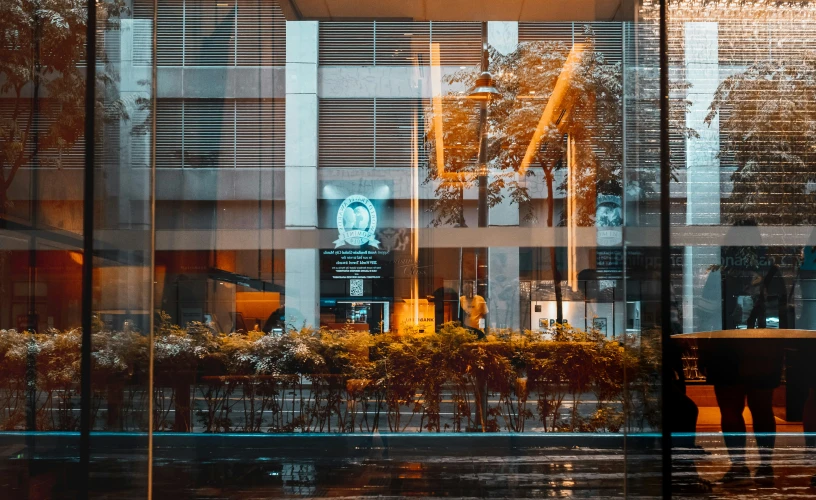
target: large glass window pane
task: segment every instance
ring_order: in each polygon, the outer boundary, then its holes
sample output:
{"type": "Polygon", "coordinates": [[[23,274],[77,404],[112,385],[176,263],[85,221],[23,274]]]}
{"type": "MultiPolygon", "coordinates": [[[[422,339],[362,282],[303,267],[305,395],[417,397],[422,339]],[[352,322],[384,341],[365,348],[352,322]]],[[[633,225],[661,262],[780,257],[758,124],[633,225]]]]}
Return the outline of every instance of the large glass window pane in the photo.
{"type": "Polygon", "coordinates": [[[154,488],[173,493],[200,487],[203,477],[218,476],[207,484],[223,492],[270,488],[277,494],[313,494],[322,488],[372,488],[383,495],[396,492],[395,478],[407,474],[414,479],[403,491],[415,494],[544,491],[616,494],[625,488],[644,495],[660,487],[655,432],[659,431],[659,304],[655,247],[647,232],[657,228],[658,154],[656,147],[657,20],[650,30],[612,12],[566,19],[543,15],[520,22],[473,22],[472,18],[404,21],[287,21],[275,2],[241,1],[204,5],[192,0],[161,3],[156,30],[183,43],[157,43],[156,153],[155,442],[159,444],[154,488]],[[647,230],[633,249],[624,249],[625,226],[647,230]],[[258,486],[245,484],[234,471],[248,468],[260,474],[258,486]],[[447,481],[450,462],[475,481],[447,481]],[[523,473],[520,485],[494,470],[500,466],[523,473]],[[557,450],[564,445],[593,449],[576,458],[557,450]],[[269,18],[261,28],[250,24],[259,11],[269,18]],[[503,441],[508,434],[524,435],[517,446],[503,441]],[[469,463],[475,448],[485,458],[482,464],[469,463]],[[163,431],[191,433],[188,442],[163,431]],[[178,446],[198,449],[182,459],[178,446]]]}
{"type": "Polygon", "coordinates": [[[37,2],[4,2],[0,7],[0,193],[0,393],[0,438],[5,452],[0,460],[1,487],[7,496],[21,498],[78,494],[82,487],[78,464],[80,407],[81,278],[83,223],[83,170],[85,163],[85,50],[87,14],[82,5],[74,2],[53,2],[43,6],[37,2]]]}
{"type": "MultiPolygon", "coordinates": [[[[510,16],[483,6],[466,11],[362,1],[299,5],[271,0],[111,0],[98,3],[95,129],[94,193],[83,193],[83,18],[67,21],[23,1],[28,17],[2,31],[6,46],[43,58],[40,81],[1,86],[4,162],[24,158],[19,168],[2,163],[4,243],[0,249],[0,321],[4,338],[2,427],[26,434],[0,434],[15,452],[2,474],[23,497],[75,490],[86,477],[76,471],[80,347],[91,353],[91,493],[96,496],[455,496],[656,496],[661,488],[661,360],[675,352],[661,347],[661,319],[668,305],[661,295],[659,99],[659,14],[654,2],[549,7],[530,5],[510,16]],[[94,206],[93,255],[82,255],[82,209],[88,201],[94,206]],[[92,258],[92,305],[82,310],[80,269],[92,258]],[[81,347],[78,326],[83,315],[93,317],[92,343],[81,347]]],[[[688,73],[673,72],[673,163],[678,179],[704,133],[685,123],[698,111],[688,73]]],[[[14,82],[16,58],[3,59],[3,82],[14,82]]],[[[689,321],[677,308],[678,326],[689,321]]]]}
{"type": "Polygon", "coordinates": [[[675,2],[669,8],[670,70],[674,119],[672,125],[672,168],[676,178],[672,188],[672,240],[673,332],[677,335],[670,356],[686,395],[676,394],[677,429],[688,434],[675,437],[679,487],[702,489],[710,486],[700,481],[712,481],[715,492],[726,496],[753,495],[757,490],[778,493],[811,487],[813,438],[801,432],[814,432],[814,374],[811,369],[816,326],[810,313],[813,230],[812,100],[814,67],[810,50],[814,29],[811,7],[807,2],[742,4],[675,2]]]}
{"type": "Polygon", "coordinates": [[[153,32],[152,6],[108,2],[99,4],[97,38],[96,145],[94,163],[94,247],[91,313],[92,317],[91,368],[92,389],[90,454],[91,460],[89,482],[91,495],[148,496],[150,409],[151,394],[150,344],[152,293],[153,230],[152,183],[152,117],[154,113],[154,88],[152,84],[153,32]]]}

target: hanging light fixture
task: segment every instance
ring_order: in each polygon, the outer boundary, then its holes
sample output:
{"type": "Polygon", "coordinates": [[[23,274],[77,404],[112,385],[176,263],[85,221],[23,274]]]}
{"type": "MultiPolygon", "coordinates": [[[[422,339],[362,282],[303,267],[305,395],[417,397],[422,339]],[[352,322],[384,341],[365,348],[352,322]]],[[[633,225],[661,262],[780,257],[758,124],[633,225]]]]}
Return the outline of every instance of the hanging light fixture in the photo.
{"type": "Polygon", "coordinates": [[[499,93],[495,86],[491,73],[485,71],[480,74],[475,83],[474,87],[471,88],[468,93],[468,98],[480,100],[482,99],[489,100],[498,95],[499,93]]]}

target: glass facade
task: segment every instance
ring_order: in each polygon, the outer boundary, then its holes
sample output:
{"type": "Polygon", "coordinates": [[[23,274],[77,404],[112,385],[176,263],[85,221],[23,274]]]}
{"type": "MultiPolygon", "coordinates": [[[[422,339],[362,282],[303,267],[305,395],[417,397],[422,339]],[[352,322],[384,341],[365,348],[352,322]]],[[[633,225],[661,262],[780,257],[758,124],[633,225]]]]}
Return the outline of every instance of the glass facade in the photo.
{"type": "Polygon", "coordinates": [[[92,2],[16,0],[0,4],[0,445],[0,487],[13,498],[108,497],[458,496],[695,497],[816,496],[816,315],[813,152],[816,20],[810,2],[653,0],[594,2],[542,9],[481,0],[457,13],[429,1],[422,13],[398,2],[297,2],[293,0],[105,0],[92,2]]]}

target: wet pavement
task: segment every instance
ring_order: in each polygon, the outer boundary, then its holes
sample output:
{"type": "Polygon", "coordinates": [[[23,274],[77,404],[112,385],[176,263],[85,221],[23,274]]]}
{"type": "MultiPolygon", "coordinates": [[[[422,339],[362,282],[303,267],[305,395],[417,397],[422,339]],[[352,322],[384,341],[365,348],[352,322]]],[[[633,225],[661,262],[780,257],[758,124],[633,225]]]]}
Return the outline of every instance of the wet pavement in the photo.
{"type": "Polygon", "coordinates": [[[773,471],[775,477],[772,486],[764,486],[756,481],[755,474],[760,462],[753,436],[749,433],[745,451],[745,462],[751,473],[751,477],[747,477],[730,484],[722,484],[720,481],[728,470],[731,464],[721,433],[701,433],[696,436],[694,449],[677,447],[673,449],[673,479],[674,489],[677,493],[673,498],[714,498],[745,499],[770,498],[800,499],[809,498],[816,499],[816,488],[811,487],[811,479],[816,473],[816,450],[809,450],[804,447],[804,436],[800,433],[778,433],[773,456],[773,471]],[[714,490],[707,495],[693,494],[689,493],[698,477],[711,482],[714,490]]]}
{"type": "MultiPolygon", "coordinates": [[[[424,434],[386,435],[157,435],[154,450],[154,499],[204,499],[409,497],[438,498],[617,498],[659,498],[661,482],[659,439],[655,434],[632,436],[582,434],[442,435],[424,434]]],[[[712,494],[686,494],[698,476],[715,481],[729,468],[720,435],[698,435],[697,442],[703,449],[677,449],[674,469],[676,498],[816,498],[816,490],[809,486],[816,464],[806,456],[801,435],[779,435],[774,462],[777,480],[773,488],[760,487],[751,480],[729,487],[715,484],[712,494]]],[[[59,437],[38,436],[27,444],[19,437],[0,436],[0,490],[10,494],[3,498],[75,498],[77,484],[76,435],[59,437]]],[[[145,498],[147,477],[145,436],[138,434],[95,435],[93,440],[92,489],[94,498],[145,498]]],[[[758,462],[749,440],[747,462],[753,470],[758,462]]]]}

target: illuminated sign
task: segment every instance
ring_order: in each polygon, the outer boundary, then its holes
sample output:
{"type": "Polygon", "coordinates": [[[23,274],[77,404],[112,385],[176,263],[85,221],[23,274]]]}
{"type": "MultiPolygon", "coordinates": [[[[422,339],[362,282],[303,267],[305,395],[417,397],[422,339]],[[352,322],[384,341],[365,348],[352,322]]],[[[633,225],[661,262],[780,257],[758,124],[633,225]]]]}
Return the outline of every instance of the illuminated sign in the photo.
{"type": "Polygon", "coordinates": [[[380,242],[375,239],[374,235],[377,225],[377,212],[369,199],[361,195],[353,195],[346,198],[340,206],[337,212],[336,221],[339,237],[334,243],[336,248],[346,245],[360,246],[368,244],[378,249],[380,242]]]}

